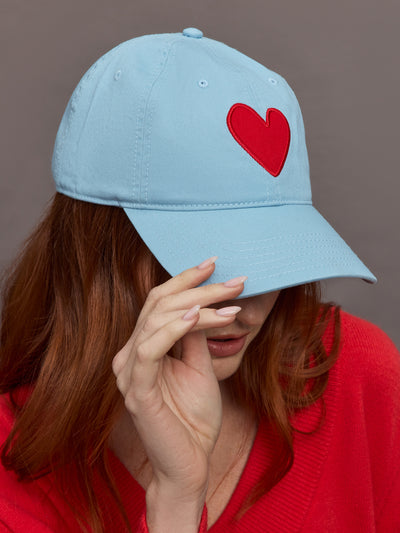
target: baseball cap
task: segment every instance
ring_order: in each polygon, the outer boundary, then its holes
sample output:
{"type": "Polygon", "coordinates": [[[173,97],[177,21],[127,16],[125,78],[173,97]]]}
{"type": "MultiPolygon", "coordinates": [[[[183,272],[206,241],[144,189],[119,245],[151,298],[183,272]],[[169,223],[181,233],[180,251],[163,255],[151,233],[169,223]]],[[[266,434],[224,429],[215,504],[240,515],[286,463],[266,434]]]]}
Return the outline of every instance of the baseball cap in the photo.
{"type": "Polygon", "coordinates": [[[313,281],[352,276],[374,284],[378,280],[314,206],[312,200],[307,149],[302,114],[294,92],[283,77],[228,45],[207,37],[198,28],[186,28],[182,32],[144,35],[122,42],[99,58],[83,76],[73,92],[64,113],[57,133],[52,160],[52,171],[57,191],[73,198],[98,204],[120,206],[159,262],[172,277],[212,256],[219,256],[214,272],[202,285],[220,282],[241,275],[249,276],[238,299],[313,281]]]}

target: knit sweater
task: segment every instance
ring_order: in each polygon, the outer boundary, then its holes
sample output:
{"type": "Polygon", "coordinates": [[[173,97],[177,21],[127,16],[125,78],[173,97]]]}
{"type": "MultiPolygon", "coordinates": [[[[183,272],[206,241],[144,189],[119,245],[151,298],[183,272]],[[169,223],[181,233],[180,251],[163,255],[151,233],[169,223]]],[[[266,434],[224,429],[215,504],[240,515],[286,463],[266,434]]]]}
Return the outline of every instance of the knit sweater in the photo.
{"type": "MultiPolygon", "coordinates": [[[[329,373],[329,381],[323,396],[326,409],[325,423],[311,436],[294,431],[294,464],[285,477],[266,494],[235,524],[232,519],[250,490],[265,471],[273,455],[274,443],[265,420],[261,419],[249,457],[231,499],[216,522],[207,531],[207,505],[204,506],[199,532],[222,533],[400,533],[400,355],[393,343],[381,329],[367,321],[341,311],[342,343],[339,357],[329,373]]],[[[0,467],[0,532],[31,533],[72,533],[80,531],[68,506],[52,487],[51,474],[30,483],[18,482],[14,473],[0,467]]],[[[145,491],[110,450],[110,462],[133,532],[147,533],[145,491]]],[[[114,503],[98,481],[94,484],[102,506],[106,511],[106,531],[114,533],[126,531],[114,503]]],[[[303,432],[318,427],[322,404],[319,400],[312,405],[299,411],[291,419],[293,425],[303,432]]],[[[4,441],[12,425],[12,415],[3,396],[0,409],[0,442],[4,441]]],[[[332,331],[326,330],[323,343],[329,347],[332,331]]]]}

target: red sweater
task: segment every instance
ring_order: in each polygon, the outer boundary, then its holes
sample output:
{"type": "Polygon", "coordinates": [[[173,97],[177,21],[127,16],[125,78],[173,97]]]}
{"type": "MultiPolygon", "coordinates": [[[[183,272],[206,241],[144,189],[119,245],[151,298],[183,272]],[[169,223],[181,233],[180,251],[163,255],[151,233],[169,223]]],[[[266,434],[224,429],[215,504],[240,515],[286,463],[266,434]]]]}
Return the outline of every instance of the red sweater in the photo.
{"type": "MultiPolygon", "coordinates": [[[[233,525],[232,518],[251,488],[261,476],[272,455],[273,446],[266,423],[262,420],[246,465],[230,501],[217,521],[208,531],[212,533],[373,533],[400,533],[400,354],[386,334],[375,325],[342,311],[342,346],[339,358],[330,372],[328,386],[324,393],[326,408],[326,423],[313,435],[294,434],[295,459],[293,467],[285,477],[244,515],[237,526],[233,525]]],[[[29,483],[18,483],[13,472],[6,471],[0,467],[0,532],[31,533],[71,533],[80,531],[70,511],[63,500],[51,488],[51,476],[29,483]]],[[[116,478],[125,508],[134,532],[148,533],[146,524],[145,491],[110,451],[111,467],[116,478]]],[[[99,483],[96,487],[101,503],[107,511],[107,532],[114,533],[125,531],[116,509],[99,483]]],[[[319,420],[321,401],[317,402],[296,415],[291,421],[298,429],[311,430],[319,420]]],[[[12,416],[7,407],[6,399],[2,398],[0,412],[0,442],[3,442],[12,424],[12,416]]],[[[207,508],[205,504],[199,532],[207,531],[207,508]]],[[[329,345],[330,332],[324,338],[329,345]]]]}

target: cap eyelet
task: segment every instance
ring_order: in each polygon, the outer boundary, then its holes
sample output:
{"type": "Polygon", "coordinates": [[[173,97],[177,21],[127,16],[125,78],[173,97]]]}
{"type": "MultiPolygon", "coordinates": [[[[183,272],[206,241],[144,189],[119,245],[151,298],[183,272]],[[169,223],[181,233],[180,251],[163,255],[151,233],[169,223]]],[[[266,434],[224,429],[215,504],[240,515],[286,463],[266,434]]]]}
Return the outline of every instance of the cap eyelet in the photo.
{"type": "Polygon", "coordinates": [[[122,72],[123,71],[119,70],[115,72],[114,76],[114,80],[118,81],[120,79],[122,72]]]}
{"type": "Polygon", "coordinates": [[[268,77],[268,81],[273,85],[276,85],[278,83],[277,80],[271,77],[269,79],[268,77]]]}
{"type": "Polygon", "coordinates": [[[204,88],[208,86],[208,81],[204,79],[198,81],[198,85],[202,88],[204,88]]]}

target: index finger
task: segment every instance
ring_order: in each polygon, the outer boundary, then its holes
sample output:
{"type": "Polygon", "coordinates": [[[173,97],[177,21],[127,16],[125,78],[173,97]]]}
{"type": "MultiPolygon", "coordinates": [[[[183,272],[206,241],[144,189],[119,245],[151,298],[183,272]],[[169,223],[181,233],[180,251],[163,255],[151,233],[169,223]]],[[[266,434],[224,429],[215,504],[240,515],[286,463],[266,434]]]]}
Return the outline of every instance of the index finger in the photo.
{"type": "Polygon", "coordinates": [[[219,256],[212,256],[196,266],[188,268],[165,282],[151,289],[149,294],[153,299],[157,299],[169,295],[178,293],[186,289],[195,287],[210,276],[214,270],[215,266],[215,262],[219,256]]]}

